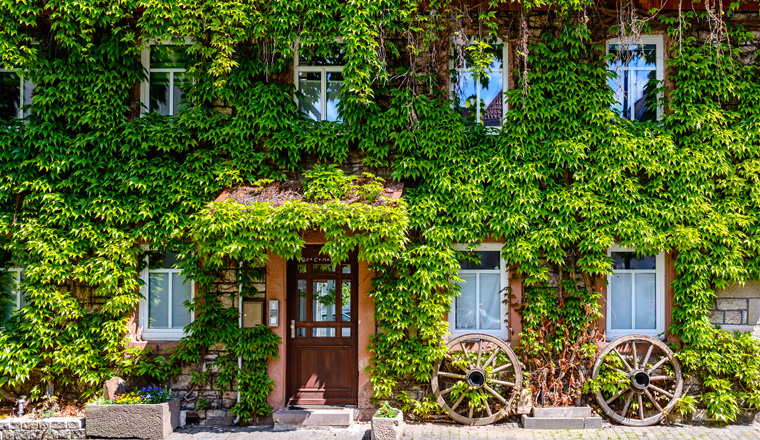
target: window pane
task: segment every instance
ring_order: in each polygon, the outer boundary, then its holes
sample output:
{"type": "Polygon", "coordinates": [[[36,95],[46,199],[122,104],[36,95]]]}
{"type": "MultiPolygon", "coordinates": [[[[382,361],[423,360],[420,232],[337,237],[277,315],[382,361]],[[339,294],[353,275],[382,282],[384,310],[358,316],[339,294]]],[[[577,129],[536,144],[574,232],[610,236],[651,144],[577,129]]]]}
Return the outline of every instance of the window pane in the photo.
{"type": "Polygon", "coordinates": [[[21,88],[21,80],[19,75],[15,72],[0,72],[0,120],[9,120],[18,117],[19,113],[21,88]]]}
{"type": "Polygon", "coordinates": [[[500,274],[480,274],[480,303],[479,307],[480,329],[501,329],[500,296],[500,274]]]}
{"type": "Polygon", "coordinates": [[[455,313],[456,329],[475,329],[477,324],[476,313],[476,274],[460,274],[460,278],[464,279],[464,283],[460,284],[460,295],[456,297],[455,304],[455,313]]]}
{"type": "Polygon", "coordinates": [[[23,81],[24,90],[23,102],[22,116],[27,117],[31,112],[30,104],[32,104],[34,88],[34,84],[27,80],[23,81]]]}
{"type": "Polygon", "coordinates": [[[343,78],[342,73],[328,72],[327,75],[327,96],[326,115],[325,119],[329,121],[340,121],[337,106],[339,100],[343,82],[343,78]]]}
{"type": "Polygon", "coordinates": [[[632,295],[632,274],[628,273],[617,273],[612,275],[609,290],[609,300],[611,304],[611,316],[606,317],[612,322],[610,328],[615,329],[632,329],[632,305],[631,301],[632,295]]]}
{"type": "Polygon", "coordinates": [[[179,254],[174,252],[168,252],[164,254],[153,254],[150,258],[149,263],[151,267],[156,267],[164,269],[178,269],[180,268],[176,265],[181,261],[184,259],[179,258],[179,254]]]}
{"type": "Polygon", "coordinates": [[[656,317],[657,313],[656,296],[656,275],[650,273],[640,274],[635,274],[635,287],[636,291],[635,300],[635,329],[656,329],[656,317]]]}
{"type": "Polygon", "coordinates": [[[0,283],[3,287],[0,297],[0,326],[7,321],[12,315],[16,308],[16,276],[15,272],[7,271],[0,271],[0,283]]]}
{"type": "Polygon", "coordinates": [[[656,85],[656,45],[629,45],[625,46],[615,45],[610,45],[609,53],[616,57],[609,62],[608,70],[614,72],[617,77],[609,80],[608,83],[612,89],[617,103],[613,108],[619,110],[624,118],[644,121],[656,119],[656,108],[649,98],[654,96],[654,89],[656,85]]]}
{"type": "Polygon", "coordinates": [[[342,315],[341,320],[345,322],[351,322],[351,281],[342,281],[341,285],[342,315]]]}
{"type": "Polygon", "coordinates": [[[168,296],[169,282],[168,274],[156,273],[149,273],[149,281],[148,316],[149,320],[148,327],[155,329],[165,329],[169,328],[168,318],[169,312],[168,296]]]}
{"type": "Polygon", "coordinates": [[[647,256],[640,258],[636,257],[636,252],[611,252],[611,256],[613,260],[613,269],[627,269],[650,270],[656,270],[656,256],[647,256]]]}
{"type": "Polygon", "coordinates": [[[455,93],[459,110],[464,117],[473,121],[476,121],[477,109],[477,84],[470,72],[466,71],[459,71],[455,80],[456,82],[455,93]]]}
{"type": "Polygon", "coordinates": [[[481,120],[485,126],[501,126],[502,120],[504,99],[503,92],[503,77],[498,65],[494,62],[489,76],[481,79],[481,91],[480,110],[481,120]]]}
{"type": "Polygon", "coordinates": [[[299,107],[310,119],[317,120],[321,120],[321,73],[317,72],[299,72],[299,83],[298,88],[302,95],[299,99],[299,107]]]}
{"type": "Polygon", "coordinates": [[[190,324],[191,320],[191,316],[190,311],[184,304],[185,301],[190,301],[191,297],[191,281],[185,279],[185,277],[178,274],[172,274],[172,328],[177,329],[181,329],[190,324]]]}
{"type": "Polygon", "coordinates": [[[500,269],[500,251],[475,251],[473,252],[464,252],[465,255],[471,255],[469,256],[477,255],[480,259],[480,263],[474,263],[468,260],[463,260],[460,264],[460,269],[468,269],[470,270],[475,269],[496,270],[500,269]]]}
{"type": "Polygon", "coordinates": [[[157,73],[150,73],[149,98],[149,112],[156,112],[163,115],[170,115],[169,76],[171,74],[165,72],[157,73]]]}
{"type": "MultiPolygon", "coordinates": [[[[17,290],[22,288],[18,283],[23,283],[26,279],[26,275],[23,270],[17,274],[15,279],[17,280],[16,285],[17,290]]],[[[29,303],[25,295],[25,293],[22,289],[19,296],[19,302],[18,306],[19,308],[27,306],[29,303]]]]}
{"type": "Polygon", "coordinates": [[[182,89],[187,81],[186,77],[181,73],[172,73],[174,76],[174,84],[173,101],[172,106],[174,115],[177,115],[180,109],[184,107],[184,103],[182,102],[184,98],[184,93],[182,89]]]}
{"type": "Polygon", "coordinates": [[[312,285],[313,289],[312,295],[313,295],[313,322],[335,321],[336,284],[335,280],[327,280],[325,281],[313,281],[312,285]]]}
{"type": "Polygon", "coordinates": [[[309,47],[303,46],[299,48],[299,65],[304,66],[342,66],[345,62],[345,52],[342,44],[335,44],[330,48],[331,52],[328,56],[316,56],[309,47]]]}
{"type": "Polygon", "coordinates": [[[150,69],[169,68],[176,68],[185,69],[187,64],[188,59],[186,51],[186,46],[174,45],[153,45],[150,49],[150,69]]]}

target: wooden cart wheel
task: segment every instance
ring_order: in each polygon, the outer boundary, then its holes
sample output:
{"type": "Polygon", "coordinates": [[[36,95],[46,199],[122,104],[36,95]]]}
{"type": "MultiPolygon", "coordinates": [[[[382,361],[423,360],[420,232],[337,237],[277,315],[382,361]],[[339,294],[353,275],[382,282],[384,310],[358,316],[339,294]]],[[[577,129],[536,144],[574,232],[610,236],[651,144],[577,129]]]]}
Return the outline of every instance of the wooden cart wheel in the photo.
{"type": "Polygon", "coordinates": [[[431,383],[433,391],[439,404],[457,422],[468,425],[485,425],[490,424],[506,416],[512,408],[516,397],[520,394],[522,383],[522,371],[518,360],[513,350],[498,338],[484,334],[468,334],[457,337],[448,343],[449,350],[444,358],[434,370],[431,383]]]}
{"type": "Polygon", "coordinates": [[[606,387],[596,393],[598,404],[609,417],[621,424],[631,426],[648,426],[660,422],[676,403],[682,394],[683,382],[680,365],[674,354],[665,343],[653,337],[644,335],[628,335],[614,340],[601,352],[594,366],[592,378],[596,380],[602,375],[616,375],[618,386],[613,391],[606,387]]]}

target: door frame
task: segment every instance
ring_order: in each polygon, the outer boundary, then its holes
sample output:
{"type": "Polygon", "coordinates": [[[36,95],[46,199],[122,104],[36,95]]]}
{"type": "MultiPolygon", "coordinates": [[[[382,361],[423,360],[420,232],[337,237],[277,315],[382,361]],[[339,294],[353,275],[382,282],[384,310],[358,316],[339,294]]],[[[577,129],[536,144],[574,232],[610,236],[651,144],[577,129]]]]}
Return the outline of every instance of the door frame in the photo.
{"type": "MultiPolygon", "coordinates": [[[[297,265],[305,262],[312,264],[334,264],[330,258],[319,253],[323,245],[308,245],[303,249],[301,261],[289,259],[286,263],[286,275],[285,286],[286,290],[285,313],[287,320],[284,327],[286,343],[286,395],[285,406],[300,404],[296,401],[296,383],[298,363],[296,355],[295,330],[290,324],[297,319],[297,303],[296,299],[297,281],[297,265]]],[[[350,278],[351,284],[351,340],[353,355],[351,361],[351,397],[344,402],[324,402],[325,405],[358,405],[358,382],[359,378],[358,363],[359,351],[358,342],[358,323],[359,319],[358,312],[359,295],[358,274],[359,268],[357,252],[352,252],[343,264],[352,266],[350,278]]],[[[303,404],[321,404],[319,403],[299,403],[303,404]]]]}

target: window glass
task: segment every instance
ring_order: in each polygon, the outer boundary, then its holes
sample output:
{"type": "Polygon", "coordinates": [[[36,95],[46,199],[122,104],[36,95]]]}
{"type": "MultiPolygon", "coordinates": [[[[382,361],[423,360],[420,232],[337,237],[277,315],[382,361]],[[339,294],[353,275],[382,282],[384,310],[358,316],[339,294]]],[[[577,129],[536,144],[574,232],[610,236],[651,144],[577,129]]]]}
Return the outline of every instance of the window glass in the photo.
{"type": "Polygon", "coordinates": [[[613,260],[613,265],[614,269],[643,269],[652,270],[656,269],[656,256],[651,256],[637,257],[634,252],[611,252],[611,256],[613,260]]]}
{"type": "Polygon", "coordinates": [[[657,256],[637,256],[634,251],[610,252],[613,262],[613,271],[608,288],[609,314],[607,318],[610,330],[629,330],[634,333],[638,331],[657,331],[657,317],[663,305],[658,303],[657,268],[657,256]]]}
{"type": "Polygon", "coordinates": [[[329,121],[338,121],[339,118],[337,106],[339,101],[342,88],[343,80],[342,72],[327,72],[326,111],[325,119],[329,121]]]}
{"type": "Polygon", "coordinates": [[[181,270],[177,265],[181,260],[178,253],[168,252],[164,254],[150,256],[150,268],[148,273],[147,324],[148,329],[173,329],[180,330],[191,323],[191,313],[185,303],[192,299],[192,282],[181,274],[181,270]]]}
{"type": "Polygon", "coordinates": [[[149,276],[149,307],[148,311],[149,315],[149,323],[148,327],[154,329],[169,329],[169,274],[161,273],[151,273],[149,276]]]}
{"type": "Polygon", "coordinates": [[[462,115],[486,126],[496,127],[501,126],[504,115],[505,102],[504,91],[504,46],[501,42],[492,46],[484,52],[494,58],[484,76],[477,77],[469,70],[472,64],[470,47],[464,50],[464,59],[455,59],[454,63],[459,66],[452,72],[456,75],[453,79],[456,103],[462,115]]]}
{"type": "Polygon", "coordinates": [[[187,80],[184,74],[188,61],[186,46],[174,45],[153,45],[150,49],[150,62],[148,111],[166,115],[176,115],[181,108],[184,96],[183,87],[187,80]]]}
{"type": "Polygon", "coordinates": [[[322,72],[300,72],[298,86],[301,93],[301,97],[299,97],[299,107],[310,119],[321,120],[321,109],[322,105],[321,98],[321,82],[322,72]]]}
{"type": "Polygon", "coordinates": [[[460,294],[456,299],[456,329],[473,329],[477,328],[477,313],[476,309],[477,299],[477,274],[460,274],[459,276],[463,281],[460,285],[460,294]]]}
{"type": "Polygon", "coordinates": [[[313,281],[312,289],[313,299],[312,309],[313,311],[313,321],[316,322],[336,321],[335,313],[336,297],[336,284],[335,280],[322,280],[320,281],[313,281]]]}
{"type": "Polygon", "coordinates": [[[28,116],[29,112],[27,107],[32,103],[34,85],[29,81],[24,79],[20,71],[4,70],[0,69],[0,120],[8,120],[28,116]]]}
{"type": "Polygon", "coordinates": [[[299,51],[299,66],[341,66],[345,64],[345,52],[343,44],[335,44],[330,48],[330,52],[327,56],[321,55],[315,55],[313,51],[306,47],[302,46],[299,51]]]}
{"type": "Polygon", "coordinates": [[[611,44],[608,51],[614,58],[609,61],[608,70],[615,73],[615,77],[608,80],[608,84],[612,88],[616,103],[613,108],[619,111],[624,119],[645,121],[657,119],[656,103],[654,101],[654,91],[657,86],[657,46],[653,44],[639,45],[627,45],[611,44]]]}
{"type": "Polygon", "coordinates": [[[631,303],[633,274],[627,273],[617,273],[612,276],[610,289],[611,313],[613,315],[607,318],[611,320],[611,328],[616,329],[632,329],[631,311],[632,309],[631,303]]]}
{"type": "Polygon", "coordinates": [[[656,275],[653,273],[643,273],[639,274],[635,274],[635,329],[656,329],[656,314],[657,310],[656,299],[656,275]]]}
{"type": "Polygon", "coordinates": [[[302,47],[298,55],[295,69],[296,75],[295,81],[299,92],[297,96],[300,110],[309,118],[315,120],[340,121],[338,110],[343,81],[342,71],[344,60],[343,46],[337,43],[333,48],[332,53],[327,56],[316,56],[307,49],[302,47]]]}
{"type": "Polygon", "coordinates": [[[472,252],[468,252],[466,255],[474,257],[479,257],[479,262],[474,262],[469,258],[461,261],[460,266],[461,269],[486,269],[499,270],[501,263],[499,251],[474,251],[472,252]]]}
{"type": "Polygon", "coordinates": [[[0,270],[0,283],[3,287],[2,291],[0,291],[0,326],[1,326],[10,319],[17,307],[17,296],[16,275],[14,271],[0,270]]]}
{"type": "Polygon", "coordinates": [[[504,317],[502,311],[502,273],[503,269],[501,261],[500,251],[474,251],[470,252],[462,252],[459,277],[460,294],[454,299],[452,330],[464,331],[487,330],[500,331],[504,326],[504,317]]]}

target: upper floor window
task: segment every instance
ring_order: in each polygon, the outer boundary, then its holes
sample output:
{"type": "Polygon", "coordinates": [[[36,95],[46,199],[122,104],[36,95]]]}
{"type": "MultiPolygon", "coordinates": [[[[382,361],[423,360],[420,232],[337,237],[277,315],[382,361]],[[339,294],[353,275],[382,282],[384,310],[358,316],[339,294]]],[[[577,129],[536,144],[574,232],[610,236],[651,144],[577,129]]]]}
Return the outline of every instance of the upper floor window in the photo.
{"type": "Polygon", "coordinates": [[[505,293],[508,282],[506,262],[501,257],[502,244],[482,244],[477,250],[468,251],[466,246],[457,245],[453,248],[475,259],[463,257],[458,275],[462,280],[460,284],[460,293],[454,300],[452,310],[449,314],[449,331],[453,335],[475,332],[491,334],[503,338],[507,337],[505,293]]]}
{"type": "Polygon", "coordinates": [[[26,303],[20,286],[25,277],[22,269],[13,267],[6,269],[0,269],[0,285],[2,289],[0,297],[0,328],[4,325],[19,308],[23,307],[26,303]]]}
{"type": "Polygon", "coordinates": [[[143,298],[140,305],[140,325],[142,329],[143,338],[147,340],[178,340],[184,335],[184,327],[191,323],[193,317],[189,309],[186,305],[194,296],[194,283],[181,274],[181,269],[176,266],[180,260],[177,253],[167,253],[162,255],[151,255],[148,262],[149,266],[141,275],[143,282],[143,298]]]}
{"type": "Polygon", "coordinates": [[[664,332],[664,254],[639,257],[633,249],[618,247],[613,247],[608,250],[608,254],[613,260],[613,273],[608,277],[607,298],[607,337],[611,339],[630,334],[644,334],[652,336],[657,336],[664,332]]]}
{"type": "Polygon", "coordinates": [[[152,44],[143,51],[143,65],[148,69],[148,81],[142,86],[142,101],[147,112],[156,112],[163,115],[176,115],[181,107],[184,96],[183,85],[187,80],[185,75],[188,59],[186,51],[187,45],[152,44]]]}
{"type": "Polygon", "coordinates": [[[0,69],[0,120],[10,120],[16,118],[20,119],[29,115],[28,105],[32,103],[33,85],[29,80],[25,79],[22,71],[18,70],[14,70],[0,69]]]}
{"type": "Polygon", "coordinates": [[[608,84],[612,88],[616,102],[614,107],[625,119],[643,121],[656,120],[661,114],[655,94],[659,82],[663,80],[664,75],[663,48],[663,38],[660,34],[655,36],[643,36],[638,39],[629,41],[618,39],[607,40],[607,52],[614,57],[609,61],[608,70],[615,73],[615,77],[608,80],[608,84]]]}
{"type": "Polygon", "coordinates": [[[336,121],[340,120],[337,107],[341,94],[343,82],[343,68],[345,55],[341,44],[335,44],[333,49],[329,56],[318,56],[312,54],[301,46],[294,58],[294,81],[298,94],[297,100],[301,111],[305,113],[310,119],[317,120],[336,121]]]}
{"type": "Polygon", "coordinates": [[[499,39],[495,39],[491,42],[483,41],[473,41],[461,51],[455,51],[451,58],[450,65],[452,76],[450,83],[450,93],[462,115],[488,127],[500,127],[507,111],[504,91],[507,90],[508,75],[504,64],[508,58],[508,46],[499,39]],[[476,74],[472,71],[473,61],[473,54],[482,50],[485,56],[491,57],[491,62],[484,74],[480,72],[476,74]]]}

